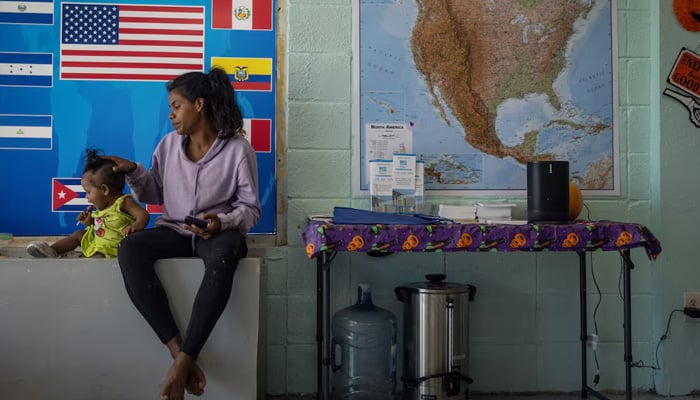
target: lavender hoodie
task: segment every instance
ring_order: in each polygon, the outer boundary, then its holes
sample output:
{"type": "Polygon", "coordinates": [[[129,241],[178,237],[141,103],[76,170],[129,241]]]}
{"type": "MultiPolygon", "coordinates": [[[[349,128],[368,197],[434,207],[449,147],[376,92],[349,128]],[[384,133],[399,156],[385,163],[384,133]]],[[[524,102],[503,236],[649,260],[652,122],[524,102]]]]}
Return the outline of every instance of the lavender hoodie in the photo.
{"type": "Polygon", "coordinates": [[[157,146],[153,154],[151,168],[148,172],[140,162],[134,171],[126,175],[126,181],[135,197],[140,201],[150,204],[163,204],[163,214],[155,220],[155,226],[166,226],[186,235],[193,234],[183,229],[184,217],[188,215],[200,217],[204,213],[217,213],[221,223],[221,230],[237,230],[245,234],[260,220],[261,208],[258,197],[258,178],[255,152],[245,138],[238,136],[227,139],[217,138],[203,158],[196,162],[189,160],[185,154],[186,143],[190,140],[189,136],[181,135],[174,131],[166,135],[157,146]]]}

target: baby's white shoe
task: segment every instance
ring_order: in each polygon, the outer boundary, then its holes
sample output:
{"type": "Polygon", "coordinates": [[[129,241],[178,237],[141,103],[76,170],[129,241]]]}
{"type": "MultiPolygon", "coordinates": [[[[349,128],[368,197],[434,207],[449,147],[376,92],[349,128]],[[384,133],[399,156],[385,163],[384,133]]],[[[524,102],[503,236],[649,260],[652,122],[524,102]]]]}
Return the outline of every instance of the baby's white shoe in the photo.
{"type": "Polygon", "coordinates": [[[29,244],[26,249],[29,254],[34,257],[39,258],[57,258],[58,256],[57,252],[53,248],[52,249],[48,243],[40,241],[34,241],[29,244]]]}

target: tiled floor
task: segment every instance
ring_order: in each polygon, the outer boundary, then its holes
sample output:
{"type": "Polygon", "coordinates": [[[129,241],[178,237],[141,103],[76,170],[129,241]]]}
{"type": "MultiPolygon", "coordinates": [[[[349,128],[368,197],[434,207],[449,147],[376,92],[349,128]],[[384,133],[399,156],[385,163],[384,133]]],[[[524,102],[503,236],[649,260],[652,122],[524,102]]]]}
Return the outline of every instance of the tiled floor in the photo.
{"type": "MultiPolygon", "coordinates": [[[[581,399],[580,392],[574,392],[570,393],[472,393],[470,400],[576,400],[581,399]]],[[[644,392],[636,392],[632,394],[632,400],[663,400],[667,399],[678,400],[700,400],[700,393],[696,393],[684,396],[665,396],[644,392]]],[[[307,395],[299,396],[289,395],[287,396],[268,396],[268,400],[316,400],[316,395],[307,395]]],[[[617,392],[613,393],[605,393],[603,394],[611,400],[624,400],[626,396],[617,392]]],[[[593,395],[589,394],[588,399],[597,399],[593,395]]]]}

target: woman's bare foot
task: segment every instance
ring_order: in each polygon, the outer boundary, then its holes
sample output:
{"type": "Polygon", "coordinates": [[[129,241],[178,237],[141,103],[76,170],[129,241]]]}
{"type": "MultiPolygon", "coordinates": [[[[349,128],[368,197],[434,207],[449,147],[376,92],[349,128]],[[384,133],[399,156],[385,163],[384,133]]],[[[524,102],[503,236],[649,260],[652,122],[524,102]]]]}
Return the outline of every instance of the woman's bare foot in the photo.
{"type": "Polygon", "coordinates": [[[194,362],[188,375],[186,388],[187,392],[191,394],[196,396],[200,396],[203,394],[206,383],[206,379],[204,374],[200,367],[194,362]]]}
{"type": "MultiPolygon", "coordinates": [[[[188,373],[185,388],[188,393],[196,396],[200,396],[203,394],[206,383],[206,377],[201,369],[193,359],[192,361],[192,365],[188,373]]],[[[172,358],[175,360],[181,352],[180,351],[181,342],[182,342],[181,338],[178,334],[165,344],[166,345],[171,354],[172,358]]]]}
{"type": "Polygon", "coordinates": [[[167,374],[165,379],[161,387],[160,396],[161,400],[184,400],[184,396],[185,388],[188,384],[190,373],[195,361],[187,354],[180,352],[175,358],[171,367],[167,374]]]}

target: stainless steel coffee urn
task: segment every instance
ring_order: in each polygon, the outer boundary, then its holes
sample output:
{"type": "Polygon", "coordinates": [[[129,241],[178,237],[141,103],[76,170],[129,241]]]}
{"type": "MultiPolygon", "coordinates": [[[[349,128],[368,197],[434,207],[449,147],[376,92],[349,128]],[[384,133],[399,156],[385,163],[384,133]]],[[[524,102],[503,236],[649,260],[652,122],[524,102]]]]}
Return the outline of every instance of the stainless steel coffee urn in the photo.
{"type": "Polygon", "coordinates": [[[396,287],[395,292],[399,301],[403,302],[403,374],[401,378],[403,385],[403,400],[422,400],[467,399],[469,394],[468,386],[472,381],[468,374],[469,362],[469,332],[468,313],[469,303],[474,300],[476,289],[473,285],[445,282],[446,274],[428,274],[426,282],[418,282],[396,287]]]}

